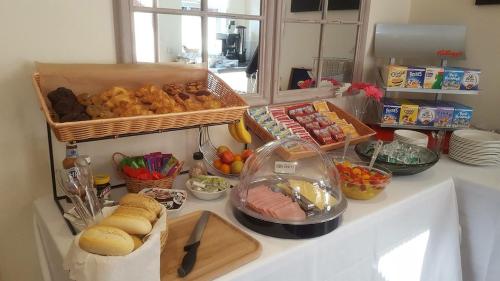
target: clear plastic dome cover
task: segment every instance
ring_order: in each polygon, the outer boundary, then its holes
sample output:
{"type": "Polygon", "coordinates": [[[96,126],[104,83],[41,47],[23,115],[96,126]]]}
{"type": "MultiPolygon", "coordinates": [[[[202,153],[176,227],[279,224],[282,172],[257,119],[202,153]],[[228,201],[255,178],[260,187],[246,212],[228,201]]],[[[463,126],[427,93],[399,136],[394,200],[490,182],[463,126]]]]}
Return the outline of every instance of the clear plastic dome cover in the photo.
{"type": "Polygon", "coordinates": [[[265,221],[288,224],[312,224],[324,222],[335,218],[341,215],[347,206],[347,202],[340,189],[338,172],[331,160],[320,149],[318,145],[293,137],[270,142],[256,150],[255,154],[247,160],[240,176],[240,185],[231,191],[231,200],[234,207],[248,215],[265,221]],[[310,157],[294,160],[285,160],[290,158],[290,151],[306,151],[310,157]]]}

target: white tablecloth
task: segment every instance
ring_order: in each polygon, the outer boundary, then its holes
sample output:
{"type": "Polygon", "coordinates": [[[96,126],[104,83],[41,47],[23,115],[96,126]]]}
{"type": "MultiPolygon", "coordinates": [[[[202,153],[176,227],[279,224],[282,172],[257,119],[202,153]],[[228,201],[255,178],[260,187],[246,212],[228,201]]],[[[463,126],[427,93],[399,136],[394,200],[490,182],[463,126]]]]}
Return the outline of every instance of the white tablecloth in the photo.
{"type": "MultiPolygon", "coordinates": [[[[344,216],[343,224],[333,232],[318,238],[303,240],[286,240],[264,236],[243,227],[235,220],[227,203],[226,198],[211,202],[197,200],[191,196],[186,206],[178,215],[201,209],[207,209],[215,212],[248,232],[263,245],[262,255],[256,260],[240,268],[221,277],[220,280],[401,280],[462,280],[459,240],[457,205],[453,176],[463,176],[472,173],[468,180],[488,186],[496,186],[500,181],[500,170],[496,168],[476,168],[463,165],[444,158],[435,167],[421,174],[407,177],[396,177],[384,192],[375,199],[368,201],[359,201],[349,200],[349,206],[344,216]]],[[[48,266],[51,280],[65,280],[61,264],[72,240],[72,236],[63,221],[55,205],[49,196],[36,200],[35,205],[35,224],[40,230],[40,250],[49,261],[48,266]]],[[[470,265],[464,265],[464,280],[500,280],[499,275],[494,271],[500,267],[482,266],[486,263],[492,265],[499,259],[500,245],[492,245],[493,241],[500,241],[489,236],[489,256],[479,247],[476,235],[485,235],[482,230],[475,227],[485,227],[490,231],[493,227],[491,223],[464,222],[463,238],[472,248],[461,261],[470,265]],[[478,278],[488,275],[484,272],[488,272],[490,279],[478,278]],[[474,225],[474,231],[469,228],[474,225]]],[[[468,190],[461,180],[456,182],[461,186],[456,188],[464,192],[468,190]]],[[[464,209],[460,206],[462,213],[468,213],[468,207],[464,209]]],[[[490,190],[498,195],[500,188],[490,190]]],[[[466,199],[475,200],[472,196],[465,195],[466,199]]],[[[462,197],[464,193],[459,192],[459,203],[462,197]]],[[[180,186],[182,178],[175,185],[180,186]]]]}

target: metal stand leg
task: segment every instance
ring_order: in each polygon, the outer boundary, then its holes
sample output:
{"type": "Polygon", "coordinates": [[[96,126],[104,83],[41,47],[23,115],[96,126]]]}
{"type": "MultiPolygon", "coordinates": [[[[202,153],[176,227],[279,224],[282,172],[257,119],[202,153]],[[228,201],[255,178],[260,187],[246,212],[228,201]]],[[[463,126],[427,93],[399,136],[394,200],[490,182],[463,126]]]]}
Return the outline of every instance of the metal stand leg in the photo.
{"type": "MultiPolygon", "coordinates": [[[[55,166],[54,161],[53,148],[51,132],[49,124],[47,122],[47,137],[48,141],[49,155],[51,174],[52,188],[53,198],[62,216],[64,214],[64,210],[60,202],[60,200],[65,200],[68,198],[65,196],[58,196],[57,188],[56,183],[55,166]]],[[[72,225],[70,221],[63,216],[65,222],[73,235],[77,235],[77,232],[73,225],[72,225]]]]}

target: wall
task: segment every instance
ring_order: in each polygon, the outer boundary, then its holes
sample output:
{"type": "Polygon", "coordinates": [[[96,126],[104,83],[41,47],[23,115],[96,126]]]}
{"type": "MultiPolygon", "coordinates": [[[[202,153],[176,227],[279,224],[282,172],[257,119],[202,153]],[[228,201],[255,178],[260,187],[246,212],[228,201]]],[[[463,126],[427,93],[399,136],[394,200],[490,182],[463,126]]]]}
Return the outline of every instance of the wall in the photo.
{"type": "MultiPolygon", "coordinates": [[[[371,0],[366,43],[363,76],[363,81],[375,82],[376,65],[382,63],[381,60],[374,57],[373,42],[375,30],[375,25],[378,23],[408,23],[410,15],[410,9],[412,0],[371,0]]],[[[415,3],[421,0],[416,0],[415,3]]]]}
{"type": "Polygon", "coordinates": [[[498,35],[498,28],[500,25],[500,5],[494,5],[478,6],[474,5],[475,0],[442,0],[438,1],[426,0],[412,0],[410,19],[411,23],[448,24],[463,24],[467,26],[466,49],[466,60],[460,61],[456,63],[449,63],[453,65],[482,69],[480,85],[482,90],[479,96],[472,96],[468,97],[462,96],[447,96],[446,98],[455,100],[471,106],[475,108],[473,119],[473,123],[480,127],[494,129],[500,129],[500,118],[497,117],[498,107],[500,104],[500,93],[498,79],[500,72],[500,38],[498,35]]]}

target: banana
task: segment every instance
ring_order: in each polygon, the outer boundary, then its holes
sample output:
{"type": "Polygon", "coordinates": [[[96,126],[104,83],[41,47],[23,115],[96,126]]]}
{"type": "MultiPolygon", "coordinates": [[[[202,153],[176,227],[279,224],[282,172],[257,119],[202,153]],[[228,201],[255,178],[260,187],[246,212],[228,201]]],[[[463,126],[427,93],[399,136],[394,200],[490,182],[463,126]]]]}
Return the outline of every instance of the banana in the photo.
{"type": "Polygon", "coordinates": [[[237,129],[236,128],[235,123],[231,123],[229,124],[228,125],[228,129],[231,135],[236,141],[240,143],[244,143],[243,140],[240,139],[237,133],[237,129]]]}
{"type": "Polygon", "coordinates": [[[240,121],[235,124],[236,130],[236,132],[239,138],[246,144],[250,144],[252,141],[252,137],[250,133],[247,130],[244,123],[244,119],[242,118],[241,117],[240,121]]]}

